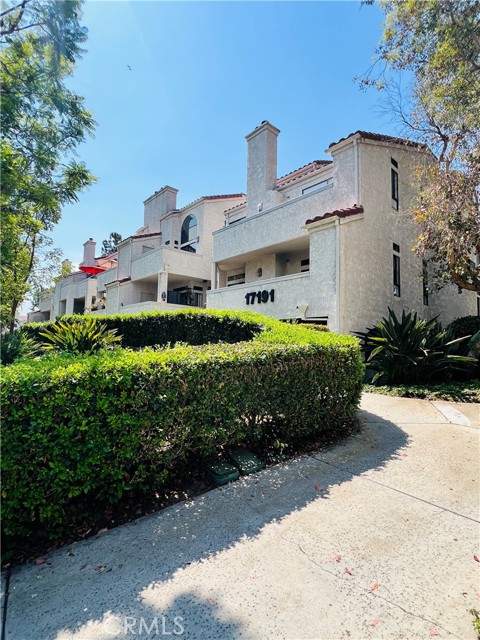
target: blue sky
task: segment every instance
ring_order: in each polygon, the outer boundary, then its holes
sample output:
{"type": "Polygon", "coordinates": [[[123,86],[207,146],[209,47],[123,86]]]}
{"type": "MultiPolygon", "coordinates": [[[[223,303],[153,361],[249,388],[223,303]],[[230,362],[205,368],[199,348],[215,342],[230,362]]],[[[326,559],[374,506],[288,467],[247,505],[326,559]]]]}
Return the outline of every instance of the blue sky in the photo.
{"type": "Polygon", "coordinates": [[[125,237],[135,232],[143,222],[143,200],[166,184],[179,189],[178,206],[183,206],[201,196],[245,191],[246,176],[246,135],[265,118],[281,129],[278,152],[278,175],[284,174],[315,159],[322,159],[328,144],[358,129],[395,134],[395,125],[379,113],[380,97],[376,91],[361,92],[352,79],[368,70],[382,31],[382,15],[377,7],[361,7],[359,2],[212,2],[108,1],[86,0],[83,21],[89,31],[86,52],[70,85],[83,97],[98,124],[95,137],[79,148],[79,155],[98,178],[97,184],[81,194],[79,203],[65,207],[62,219],[53,233],[54,246],[75,262],[81,261],[83,243],[89,236],[100,242],[115,230],[125,237]]]}

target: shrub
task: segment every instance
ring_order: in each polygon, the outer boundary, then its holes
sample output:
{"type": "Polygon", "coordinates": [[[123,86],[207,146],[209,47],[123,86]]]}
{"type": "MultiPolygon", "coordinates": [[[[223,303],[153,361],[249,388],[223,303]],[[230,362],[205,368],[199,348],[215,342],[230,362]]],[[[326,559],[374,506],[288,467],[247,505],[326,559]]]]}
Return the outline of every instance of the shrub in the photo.
{"type": "Polygon", "coordinates": [[[317,331],[324,332],[329,332],[329,330],[328,326],[324,325],[317,324],[311,323],[301,323],[301,326],[304,327],[317,331]]]}
{"type": "Polygon", "coordinates": [[[365,332],[355,334],[361,337],[367,354],[367,368],[376,372],[371,383],[388,384],[419,384],[435,380],[451,379],[473,371],[475,359],[458,354],[459,345],[469,339],[465,337],[454,339],[451,332],[443,329],[435,319],[429,321],[417,319],[417,314],[412,311],[408,313],[402,312],[402,317],[399,321],[394,312],[389,308],[388,318],[384,318],[365,332]]]}
{"type": "Polygon", "coordinates": [[[462,355],[468,355],[477,359],[477,369],[476,371],[477,377],[480,377],[480,316],[465,316],[455,320],[450,324],[448,328],[454,338],[458,338],[464,336],[471,336],[470,340],[462,344],[461,351],[462,355]]]}
{"type": "Polygon", "coordinates": [[[31,358],[39,355],[42,351],[36,341],[19,331],[16,331],[11,334],[5,333],[0,336],[0,362],[4,365],[10,365],[16,360],[22,358],[31,358]]]}
{"type": "Polygon", "coordinates": [[[448,327],[451,332],[453,337],[456,338],[462,337],[467,335],[472,336],[480,331],[480,316],[466,316],[457,319],[452,322],[448,327]]]}
{"type": "MultiPolygon", "coordinates": [[[[101,316],[101,320],[91,316],[84,315],[61,316],[62,324],[83,323],[91,319],[106,325],[108,330],[116,330],[122,341],[122,346],[132,348],[140,348],[157,345],[166,345],[178,342],[194,345],[222,342],[234,343],[252,339],[262,328],[255,322],[246,318],[238,317],[223,311],[209,311],[190,309],[174,312],[145,312],[138,314],[123,314],[107,316],[101,316]]],[[[56,325],[55,321],[45,323],[31,323],[23,325],[22,330],[25,334],[37,340],[41,340],[40,333],[46,330],[50,330],[56,325]]]]}
{"type": "MultiPolygon", "coordinates": [[[[75,357],[62,354],[48,359],[15,365],[6,369],[3,384],[3,531],[10,540],[41,536],[53,539],[73,523],[93,520],[100,504],[115,501],[132,488],[145,493],[162,485],[169,472],[190,457],[207,457],[225,445],[261,443],[267,433],[286,444],[335,428],[354,416],[360,399],[362,370],[358,341],[351,337],[313,331],[253,314],[230,313],[231,321],[256,326],[255,340],[231,345],[177,346],[171,349],[117,350],[75,357]]],[[[211,313],[214,325],[219,316],[211,313]]]]}
{"type": "Polygon", "coordinates": [[[93,353],[99,350],[112,347],[121,340],[116,334],[116,329],[112,329],[108,330],[106,325],[91,317],[87,317],[82,321],[67,323],[60,321],[56,323],[49,329],[45,329],[39,332],[39,337],[43,339],[43,343],[44,349],[76,354],[93,353]]]}

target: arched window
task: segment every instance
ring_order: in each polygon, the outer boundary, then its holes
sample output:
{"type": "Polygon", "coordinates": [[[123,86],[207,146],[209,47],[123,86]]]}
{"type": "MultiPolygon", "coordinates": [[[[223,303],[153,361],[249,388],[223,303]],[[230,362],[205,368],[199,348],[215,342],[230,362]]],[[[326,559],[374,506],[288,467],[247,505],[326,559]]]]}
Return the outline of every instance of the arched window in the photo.
{"type": "Polygon", "coordinates": [[[181,250],[182,250],[194,253],[196,252],[198,244],[198,240],[197,221],[195,216],[189,215],[184,221],[182,225],[181,232],[181,250]]]}

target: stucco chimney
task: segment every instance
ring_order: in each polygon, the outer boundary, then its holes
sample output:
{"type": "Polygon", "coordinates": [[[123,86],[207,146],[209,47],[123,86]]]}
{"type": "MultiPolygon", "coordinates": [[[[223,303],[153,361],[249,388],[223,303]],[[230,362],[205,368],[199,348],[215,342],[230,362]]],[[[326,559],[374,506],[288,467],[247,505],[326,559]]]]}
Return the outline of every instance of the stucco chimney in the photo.
{"type": "Polygon", "coordinates": [[[95,252],[96,242],[90,237],[84,244],[83,260],[82,264],[86,266],[95,266],[95,252]]]}
{"type": "Polygon", "coordinates": [[[160,218],[171,211],[176,210],[176,201],[178,190],[169,186],[164,186],[163,188],[155,193],[144,201],[144,226],[149,226],[149,232],[152,233],[160,231],[160,218]]]}
{"type": "Polygon", "coordinates": [[[270,201],[270,192],[276,188],[277,172],[277,140],[280,130],[267,121],[263,121],[255,130],[246,136],[248,148],[247,163],[247,215],[262,210],[265,201],[270,201]]]}

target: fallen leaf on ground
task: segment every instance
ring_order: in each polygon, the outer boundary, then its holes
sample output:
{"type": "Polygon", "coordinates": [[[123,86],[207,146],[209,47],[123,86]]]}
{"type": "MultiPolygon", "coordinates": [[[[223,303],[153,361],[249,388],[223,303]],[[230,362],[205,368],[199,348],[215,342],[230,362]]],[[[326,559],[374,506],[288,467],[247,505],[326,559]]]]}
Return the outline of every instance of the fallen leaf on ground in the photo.
{"type": "Polygon", "coordinates": [[[45,563],[47,561],[43,558],[38,558],[35,560],[35,564],[37,565],[41,565],[45,563]]]}
{"type": "Polygon", "coordinates": [[[336,555],[335,557],[335,561],[338,562],[340,562],[342,557],[341,555],[336,555]]]}
{"type": "Polygon", "coordinates": [[[346,566],[345,569],[345,573],[349,574],[347,575],[352,575],[352,573],[346,566]]]}
{"type": "Polygon", "coordinates": [[[475,555],[473,557],[476,562],[480,562],[479,558],[475,555]]]}
{"type": "Polygon", "coordinates": [[[322,485],[318,484],[317,485],[316,483],[315,488],[317,491],[321,491],[323,489],[322,485]]]}
{"type": "Polygon", "coordinates": [[[80,567],[81,571],[82,570],[88,566],[88,565],[86,562],[84,565],[83,563],[80,567]]]}
{"type": "Polygon", "coordinates": [[[438,636],[441,634],[435,629],[433,628],[429,630],[430,637],[431,636],[438,636]]]}
{"type": "Polygon", "coordinates": [[[108,528],[102,528],[102,529],[98,531],[97,535],[99,535],[107,532],[108,530],[108,528]]]}
{"type": "Polygon", "coordinates": [[[67,554],[69,556],[73,556],[75,555],[73,551],[71,550],[69,550],[67,554]]]}
{"type": "Polygon", "coordinates": [[[408,457],[408,454],[404,453],[399,454],[400,457],[408,457]]]}
{"type": "Polygon", "coordinates": [[[373,591],[378,589],[379,588],[379,584],[376,582],[374,583],[373,583],[370,589],[370,591],[373,591]]]}
{"type": "Polygon", "coordinates": [[[374,627],[378,625],[381,621],[377,619],[373,620],[372,621],[370,624],[371,627],[374,627]]]}

